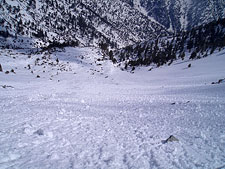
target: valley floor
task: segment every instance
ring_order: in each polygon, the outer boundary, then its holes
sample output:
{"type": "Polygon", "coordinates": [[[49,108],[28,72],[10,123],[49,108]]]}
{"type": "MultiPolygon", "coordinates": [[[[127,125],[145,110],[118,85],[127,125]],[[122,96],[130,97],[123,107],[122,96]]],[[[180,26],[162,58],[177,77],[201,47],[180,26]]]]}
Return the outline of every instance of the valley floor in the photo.
{"type": "Polygon", "coordinates": [[[29,55],[19,50],[0,50],[0,62],[4,72],[0,72],[0,168],[35,168],[39,169],[76,168],[173,168],[217,168],[225,165],[225,81],[218,84],[211,84],[225,78],[225,50],[202,59],[191,61],[178,61],[169,66],[165,66],[148,71],[150,67],[138,68],[132,73],[125,71],[121,71],[119,67],[114,66],[110,61],[101,61],[101,52],[93,48],[66,48],[65,51],[58,51],[52,53],[29,55]],[[179,141],[165,143],[165,140],[171,135],[175,136],[179,141]],[[16,73],[10,72],[12,68],[16,73]],[[191,62],[191,68],[187,67],[191,62]],[[10,74],[4,74],[7,70],[10,74]],[[58,57],[59,62],[55,61],[58,57]]]}

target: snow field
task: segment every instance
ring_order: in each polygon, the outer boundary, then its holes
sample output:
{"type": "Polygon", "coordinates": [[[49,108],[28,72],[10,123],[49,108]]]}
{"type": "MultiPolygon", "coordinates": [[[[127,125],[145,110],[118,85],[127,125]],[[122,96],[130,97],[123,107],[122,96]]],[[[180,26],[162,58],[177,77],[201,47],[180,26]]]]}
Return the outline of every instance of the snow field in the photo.
{"type": "Polygon", "coordinates": [[[0,163],[0,168],[105,168],[215,168],[222,167],[225,163],[225,89],[225,83],[212,85],[211,83],[225,78],[225,54],[224,50],[206,58],[193,61],[178,61],[170,66],[165,66],[148,71],[149,67],[143,68],[136,68],[134,74],[121,70],[109,61],[102,61],[101,52],[94,48],[67,48],[63,51],[57,51],[50,53],[30,55],[24,51],[8,50],[1,49],[0,63],[4,70],[0,74],[0,163]],[[174,135],[180,142],[163,143],[170,135],[174,135]],[[16,73],[4,74],[14,68],[16,73]],[[188,63],[192,64],[191,68],[187,68],[188,63]],[[11,86],[3,88],[4,85],[11,86]],[[56,62],[57,57],[60,63],[56,62]],[[47,58],[42,59],[43,55],[47,58]]]}

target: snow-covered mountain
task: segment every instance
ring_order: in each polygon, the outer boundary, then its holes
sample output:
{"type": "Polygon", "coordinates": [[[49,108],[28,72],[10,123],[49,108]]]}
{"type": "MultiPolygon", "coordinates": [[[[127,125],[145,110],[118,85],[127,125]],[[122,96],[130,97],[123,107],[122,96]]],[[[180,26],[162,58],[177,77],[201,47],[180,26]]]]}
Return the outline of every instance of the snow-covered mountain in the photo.
{"type": "MultiPolygon", "coordinates": [[[[13,40],[13,45],[17,47],[46,46],[53,42],[78,44],[87,46],[94,45],[96,46],[102,42],[106,43],[112,47],[122,47],[145,40],[154,39],[159,36],[167,35],[169,31],[173,31],[190,29],[195,26],[212,21],[225,16],[225,2],[222,0],[211,0],[207,1],[203,0],[196,1],[192,0],[113,0],[115,1],[107,0],[45,0],[0,0],[0,35],[9,36],[16,36],[19,40],[13,40]]],[[[12,46],[12,40],[8,43],[12,46]]]]}
{"type": "Polygon", "coordinates": [[[148,16],[154,19],[163,25],[168,29],[173,30],[186,30],[196,26],[210,22],[217,19],[225,17],[225,0],[123,0],[139,11],[148,16]]]}
{"type": "Polygon", "coordinates": [[[155,21],[146,16],[141,12],[135,9],[128,4],[119,0],[110,1],[112,0],[73,0],[45,0],[47,1],[39,0],[0,0],[0,28],[1,34],[8,36],[12,35],[20,38],[21,36],[25,37],[29,37],[33,38],[29,40],[28,44],[34,44],[37,46],[45,46],[54,41],[61,43],[72,41],[86,46],[95,45],[101,42],[105,42],[112,47],[119,47],[124,46],[147,39],[152,39],[158,36],[167,34],[166,28],[155,21]]]}
{"type": "Polygon", "coordinates": [[[191,29],[187,31],[180,31],[172,34],[167,31],[184,29],[219,18],[224,16],[224,1],[182,0],[53,0],[0,0],[0,129],[0,169],[19,168],[23,169],[32,168],[42,169],[107,168],[111,169],[146,168],[224,168],[225,150],[225,91],[225,19],[220,19],[191,29]]]}
{"type": "Polygon", "coordinates": [[[225,46],[225,19],[219,19],[218,21],[214,21],[204,25],[197,27],[193,28],[189,31],[185,31],[181,32],[170,37],[159,38],[155,40],[145,41],[114,51],[114,53],[111,53],[110,58],[114,62],[125,63],[124,67],[126,68],[130,66],[149,65],[153,63],[159,66],[167,63],[170,64],[175,60],[179,58],[184,59],[185,55],[189,55],[191,59],[201,58],[213,53],[217,49],[222,50],[225,46]]]}

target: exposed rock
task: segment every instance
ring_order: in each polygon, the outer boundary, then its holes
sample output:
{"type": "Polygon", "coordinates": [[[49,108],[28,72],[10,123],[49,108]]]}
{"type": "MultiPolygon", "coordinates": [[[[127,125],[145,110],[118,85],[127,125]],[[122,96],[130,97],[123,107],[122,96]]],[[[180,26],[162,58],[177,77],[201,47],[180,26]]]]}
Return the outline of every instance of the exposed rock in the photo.
{"type": "Polygon", "coordinates": [[[178,142],[179,141],[175,136],[171,135],[168,139],[162,141],[163,144],[165,144],[169,142],[176,142],[174,141],[178,142]]]}
{"type": "Polygon", "coordinates": [[[2,85],[3,88],[14,88],[14,87],[6,85],[2,85]]]}
{"type": "Polygon", "coordinates": [[[40,136],[44,135],[44,131],[42,129],[39,129],[33,133],[36,134],[40,136]]]}
{"type": "Polygon", "coordinates": [[[219,84],[225,82],[225,78],[223,79],[219,79],[218,82],[213,82],[210,84],[219,84]]]}
{"type": "Polygon", "coordinates": [[[0,65],[0,72],[4,72],[3,71],[1,64],[0,65]]]}
{"type": "Polygon", "coordinates": [[[219,81],[218,79],[218,84],[222,83],[225,79],[220,79],[219,81]]]}
{"type": "Polygon", "coordinates": [[[12,68],[10,72],[15,74],[14,68],[13,70],[12,68]]]}

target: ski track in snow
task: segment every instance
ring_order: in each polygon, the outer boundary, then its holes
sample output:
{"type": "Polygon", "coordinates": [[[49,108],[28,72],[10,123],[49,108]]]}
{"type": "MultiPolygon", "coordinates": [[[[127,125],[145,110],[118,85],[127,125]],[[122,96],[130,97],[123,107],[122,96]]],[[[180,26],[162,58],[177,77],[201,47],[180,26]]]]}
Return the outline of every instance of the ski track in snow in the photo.
{"type": "Polygon", "coordinates": [[[212,85],[211,83],[225,77],[225,58],[224,51],[218,52],[212,56],[198,60],[185,62],[178,61],[170,66],[164,66],[149,72],[147,67],[136,69],[134,74],[121,70],[109,61],[97,60],[102,57],[98,50],[93,48],[68,48],[64,51],[49,54],[38,54],[30,56],[22,51],[0,49],[0,62],[4,71],[14,69],[17,74],[11,73],[7,74],[0,72],[0,161],[0,169],[13,168],[109,168],[217,168],[225,165],[225,83],[212,85]],[[170,135],[174,135],[180,141],[163,144],[163,140],[167,139],[170,135]],[[44,56],[49,57],[48,60],[39,60],[35,67],[35,60],[44,56]],[[188,63],[192,63],[192,67],[187,69],[188,63]],[[3,85],[12,86],[3,89],[3,85]],[[60,63],[55,62],[57,57],[60,63]],[[30,63],[31,69],[27,69],[30,63]],[[35,77],[40,74],[40,78],[35,77]]]}

